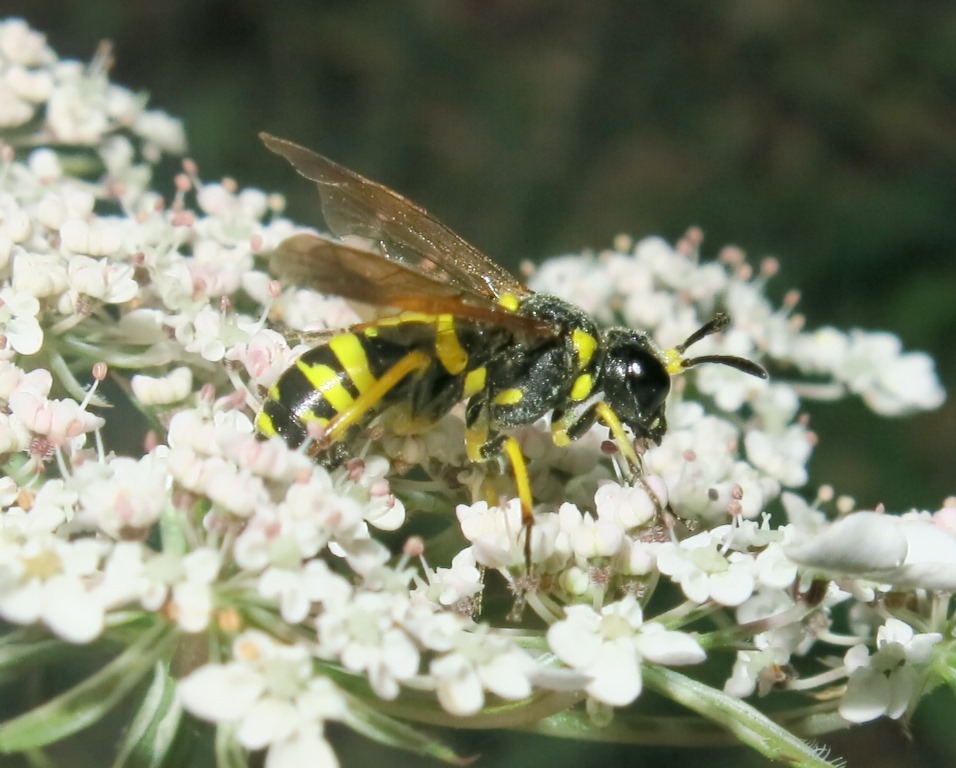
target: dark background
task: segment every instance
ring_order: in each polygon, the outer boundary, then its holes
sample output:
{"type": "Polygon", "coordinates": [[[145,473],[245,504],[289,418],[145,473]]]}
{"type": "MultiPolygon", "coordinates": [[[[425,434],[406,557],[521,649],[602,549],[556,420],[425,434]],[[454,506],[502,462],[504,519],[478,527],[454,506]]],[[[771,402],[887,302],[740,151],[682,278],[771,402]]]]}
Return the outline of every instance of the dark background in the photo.
{"type": "MultiPolygon", "coordinates": [[[[563,0],[324,0],[319,2],[52,0],[2,0],[0,15],[20,15],[45,33],[61,57],[89,59],[101,38],[115,43],[114,82],[152,93],[151,104],[185,119],[192,154],[206,180],[229,174],[244,183],[289,193],[291,214],[306,223],[315,218],[312,192],[257,143],[256,132],[264,129],[294,139],[394,187],[424,205],[479,247],[506,264],[609,245],[618,232],[676,238],[692,223],[705,228],[705,254],[734,242],[755,258],[779,255],[783,270],[770,286],[772,297],[798,287],[809,324],[893,330],[908,348],[932,352],[945,385],[956,386],[956,7],[949,3],[763,1],[646,3],[563,0]]],[[[822,439],[810,467],[814,483],[830,482],[868,508],[882,501],[890,511],[937,508],[955,489],[956,408],[951,400],[936,413],[898,420],[880,420],[859,403],[810,406],[811,423],[822,439]]],[[[483,765],[624,765],[763,765],[746,753],[593,746],[526,736],[457,738],[462,750],[484,753],[483,765]]],[[[953,712],[952,696],[942,694],[919,712],[910,744],[896,724],[876,724],[825,740],[853,766],[952,765],[956,760],[956,736],[941,721],[953,712]]],[[[374,759],[349,747],[341,756],[352,767],[374,759]]]]}

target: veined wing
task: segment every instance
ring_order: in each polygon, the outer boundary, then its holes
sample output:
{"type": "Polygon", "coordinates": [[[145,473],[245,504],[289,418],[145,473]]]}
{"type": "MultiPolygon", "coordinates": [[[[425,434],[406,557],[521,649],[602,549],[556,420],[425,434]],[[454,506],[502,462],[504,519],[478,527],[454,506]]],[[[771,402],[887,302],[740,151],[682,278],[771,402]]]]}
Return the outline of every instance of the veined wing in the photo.
{"type": "Polygon", "coordinates": [[[557,332],[551,324],[530,316],[517,314],[493,301],[487,296],[436,278],[432,274],[407,264],[386,258],[382,254],[363,250],[309,233],[300,233],[284,240],[270,258],[270,271],[281,280],[364,303],[430,314],[448,314],[485,322],[531,336],[552,336],[557,332]]]}
{"type": "Polygon", "coordinates": [[[378,242],[386,258],[404,264],[416,264],[433,275],[435,280],[448,283],[495,300],[508,293],[521,297],[531,292],[524,284],[418,205],[390,189],[297,144],[262,132],[260,137],[268,148],[286,159],[300,175],[317,183],[327,226],[335,236],[358,235],[378,242]]]}

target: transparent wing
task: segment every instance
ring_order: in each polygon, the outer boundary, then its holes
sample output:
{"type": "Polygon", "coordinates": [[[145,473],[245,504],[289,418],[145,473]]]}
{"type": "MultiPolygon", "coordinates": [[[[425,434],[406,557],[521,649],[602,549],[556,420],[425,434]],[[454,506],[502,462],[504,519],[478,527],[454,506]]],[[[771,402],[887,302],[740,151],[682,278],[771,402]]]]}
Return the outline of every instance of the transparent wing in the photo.
{"type": "Polygon", "coordinates": [[[324,217],[331,232],[336,236],[357,235],[368,238],[378,243],[387,259],[405,264],[417,265],[431,274],[436,281],[448,283],[495,301],[507,292],[521,297],[531,292],[523,283],[416,204],[383,185],[373,181],[297,144],[261,132],[260,137],[269,149],[287,160],[299,174],[317,183],[324,217]]]}
{"type": "Polygon", "coordinates": [[[320,292],[374,305],[433,314],[447,313],[488,323],[533,336],[552,336],[557,332],[551,324],[529,316],[516,314],[494,302],[484,295],[436,278],[433,274],[403,263],[388,259],[381,254],[357,248],[308,233],[300,233],[284,240],[270,258],[270,271],[282,281],[313,288],[320,292]]]}

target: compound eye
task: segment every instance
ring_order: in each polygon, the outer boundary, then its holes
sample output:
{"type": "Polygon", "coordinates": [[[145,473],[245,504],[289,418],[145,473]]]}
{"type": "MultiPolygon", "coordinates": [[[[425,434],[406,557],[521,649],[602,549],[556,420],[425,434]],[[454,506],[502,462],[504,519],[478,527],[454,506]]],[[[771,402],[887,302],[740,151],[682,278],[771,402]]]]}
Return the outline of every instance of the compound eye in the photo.
{"type": "Polygon", "coordinates": [[[643,414],[650,416],[660,410],[670,389],[670,378],[657,359],[652,357],[648,354],[643,354],[629,361],[626,375],[628,388],[643,414]]]}

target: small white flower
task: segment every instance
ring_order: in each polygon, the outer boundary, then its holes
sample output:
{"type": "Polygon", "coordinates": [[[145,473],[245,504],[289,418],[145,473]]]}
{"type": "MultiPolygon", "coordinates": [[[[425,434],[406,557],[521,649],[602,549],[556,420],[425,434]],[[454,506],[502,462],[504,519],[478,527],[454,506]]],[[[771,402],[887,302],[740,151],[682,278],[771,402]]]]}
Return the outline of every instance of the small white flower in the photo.
{"type": "Polygon", "coordinates": [[[573,505],[566,503],[560,507],[558,514],[561,531],[568,539],[575,554],[582,558],[610,558],[619,553],[624,545],[625,531],[621,524],[609,515],[603,518],[596,518],[581,512],[573,505]]]}
{"type": "Polygon", "coordinates": [[[191,552],[182,559],[183,578],[171,587],[169,610],[183,631],[195,633],[204,631],[209,624],[214,606],[212,590],[212,586],[220,570],[222,558],[219,552],[204,547],[191,552]]]}
{"type": "Polygon", "coordinates": [[[568,606],[565,610],[566,618],[551,625],[547,635],[549,645],[560,659],[590,679],[584,689],[593,697],[611,706],[624,706],[635,700],[642,690],[641,662],[645,659],[656,663],[678,665],[699,663],[706,658],[705,652],[691,636],[681,632],[669,631],[659,624],[644,624],[642,609],[633,596],[628,596],[620,601],[606,606],[599,613],[589,606],[583,605],[568,606]]]}
{"type": "Polygon", "coordinates": [[[367,674],[370,684],[377,695],[385,699],[393,699],[398,695],[400,683],[411,678],[419,671],[419,651],[414,642],[396,620],[407,607],[399,596],[385,593],[359,592],[348,604],[321,613],[316,622],[319,641],[319,653],[325,657],[338,658],[346,669],[367,674]]]}
{"type": "Polygon", "coordinates": [[[451,568],[439,567],[428,573],[428,585],[426,592],[436,602],[445,607],[452,607],[470,600],[484,589],[481,571],[477,566],[472,548],[468,548],[456,554],[451,563],[451,568]]]}
{"type": "Polygon", "coordinates": [[[28,293],[19,293],[3,287],[0,291],[0,329],[10,347],[19,354],[32,355],[41,349],[44,337],[43,330],[37,318],[40,308],[39,299],[28,293]]]}
{"type": "Polygon", "coordinates": [[[121,227],[116,223],[108,219],[98,219],[91,222],[74,218],[64,222],[60,228],[61,243],[68,249],[74,253],[97,257],[111,256],[117,253],[123,245],[123,233],[121,227]]]}
{"type": "Polygon", "coordinates": [[[172,370],[168,375],[157,377],[153,377],[140,374],[132,376],[130,383],[133,393],[142,404],[148,406],[164,406],[183,401],[192,391],[193,378],[191,368],[182,366],[172,370]]]}
{"type": "Polygon", "coordinates": [[[657,553],[657,564],[661,572],[680,585],[685,595],[691,600],[701,604],[710,599],[725,606],[736,606],[745,601],[753,592],[756,583],[754,559],[751,555],[741,552],[723,551],[722,540],[729,530],[729,526],[723,526],[713,531],[701,533],[675,544],[670,542],[662,544],[657,553]]]}
{"type": "Polygon", "coordinates": [[[27,67],[34,67],[49,64],[56,60],[55,52],[46,44],[46,36],[41,33],[30,28],[24,20],[15,18],[0,22],[0,53],[7,61],[27,67]]]}
{"type": "Polygon", "coordinates": [[[27,210],[20,206],[16,200],[8,195],[2,194],[0,198],[0,233],[13,244],[25,244],[33,233],[33,225],[32,218],[27,210]]]}
{"type": "Polygon", "coordinates": [[[28,294],[40,299],[56,295],[65,290],[69,284],[66,265],[60,256],[53,254],[44,254],[21,251],[15,255],[13,266],[12,287],[18,293],[28,294]]]}
{"type": "Polygon", "coordinates": [[[139,286],[134,277],[134,271],[131,265],[123,263],[116,264],[82,255],[77,255],[70,258],[68,266],[68,278],[71,291],[68,303],[62,305],[62,312],[67,315],[74,310],[80,298],[86,296],[110,304],[122,304],[130,301],[138,295],[139,286]]]}
{"type": "Polygon", "coordinates": [[[905,588],[917,588],[948,592],[956,590],[956,535],[934,524],[931,519],[919,516],[900,517],[876,512],[857,511],[822,528],[817,532],[787,545],[785,549],[787,556],[793,561],[825,572],[864,578],[905,588]]]}
{"type": "Polygon", "coordinates": [[[234,724],[236,741],[248,750],[268,749],[266,765],[288,767],[305,764],[323,766],[337,765],[333,754],[322,736],[325,720],[343,718],[346,705],[341,693],[327,678],[313,677],[310,653],[304,645],[282,645],[260,631],[251,630],[243,633],[233,643],[232,660],[224,664],[206,664],[179,681],[178,693],[184,708],[196,716],[213,722],[234,724]],[[302,757],[304,749],[314,749],[303,763],[292,763],[294,759],[302,757]]]}
{"type": "Polygon", "coordinates": [[[532,693],[531,677],[534,672],[534,664],[527,655],[504,638],[476,628],[475,632],[458,632],[455,651],[438,657],[430,664],[429,671],[437,681],[437,694],[439,702],[447,712],[460,716],[473,715],[480,711],[485,701],[484,691],[487,690],[506,700],[517,700],[528,696],[532,693]]]}
{"type": "Polygon", "coordinates": [[[28,624],[41,621],[55,634],[71,643],[87,643],[99,636],[104,628],[106,607],[91,585],[106,547],[104,543],[91,538],[69,542],[47,535],[34,535],[18,547],[0,552],[0,616],[13,623],[28,624]]]}
{"type": "Polygon", "coordinates": [[[282,335],[271,329],[260,329],[245,342],[240,343],[231,348],[226,355],[226,360],[237,360],[244,366],[252,382],[258,386],[266,388],[272,385],[302,351],[299,347],[292,349],[282,335]]]}
{"type": "Polygon", "coordinates": [[[789,660],[789,655],[782,649],[771,646],[762,650],[746,651],[738,651],[736,660],[731,675],[724,684],[724,693],[739,698],[745,698],[757,691],[761,697],[767,695],[775,684],[783,677],[782,668],[789,660]]]}
{"type": "Polygon", "coordinates": [[[147,455],[138,460],[124,457],[115,457],[105,465],[92,465],[100,470],[95,477],[83,477],[79,498],[83,519],[95,525],[99,530],[116,539],[131,535],[145,535],[149,529],[159,518],[167,504],[167,476],[164,468],[154,455],[147,455]]]}
{"type": "MultiPolygon", "coordinates": [[[[505,508],[491,507],[483,500],[470,505],[459,505],[455,510],[464,536],[471,542],[475,560],[478,564],[492,568],[503,568],[520,565],[524,558],[521,540],[522,528],[520,502],[516,499],[512,499],[505,508]]],[[[538,554],[532,544],[532,556],[538,554]]]]}
{"type": "Polygon", "coordinates": [[[327,564],[321,560],[311,560],[300,569],[283,569],[276,567],[267,568],[260,577],[258,583],[258,591],[263,597],[277,601],[281,615],[288,623],[297,624],[305,620],[314,604],[336,607],[344,605],[351,596],[351,587],[346,579],[330,571],[327,564]]]}
{"type": "Polygon", "coordinates": [[[231,514],[241,518],[249,518],[255,511],[257,506],[267,500],[268,496],[263,479],[245,470],[239,470],[229,462],[210,459],[206,465],[208,470],[205,477],[204,488],[205,493],[217,506],[231,514]]]}
{"type": "Polygon", "coordinates": [[[934,647],[943,638],[939,632],[916,634],[911,626],[891,617],[877,632],[876,653],[871,656],[864,645],[855,646],[848,651],[844,660],[849,673],[847,689],[840,703],[839,712],[847,720],[858,723],[870,721],[884,715],[894,719],[901,717],[912,702],[921,670],[931,660],[934,647]]]}
{"type": "Polygon", "coordinates": [[[120,572],[124,572],[137,581],[138,598],[148,610],[156,610],[165,605],[167,611],[184,631],[194,633],[204,631],[209,624],[214,606],[213,586],[221,568],[222,558],[219,552],[208,547],[200,547],[182,556],[165,553],[153,556],[138,566],[134,558],[116,565],[120,572]]]}
{"type": "MultiPolygon", "coordinates": [[[[652,520],[656,513],[656,505],[645,488],[641,486],[624,486],[610,482],[599,485],[594,497],[595,508],[598,518],[604,520],[614,520],[626,529],[636,528],[652,520]]],[[[666,505],[666,494],[662,487],[660,495],[660,504],[666,505]]],[[[649,477],[644,481],[651,481],[649,477]]]]}
{"type": "Polygon", "coordinates": [[[50,400],[34,392],[21,389],[12,395],[9,402],[11,413],[15,416],[30,430],[47,438],[52,444],[61,446],[81,435],[101,428],[105,422],[103,418],[92,414],[82,409],[79,404],[72,400],[50,400]]]}
{"type": "Polygon", "coordinates": [[[151,162],[157,162],[159,153],[182,155],[186,150],[186,143],[185,132],[181,121],[160,110],[145,110],[137,116],[133,126],[133,131],[146,140],[147,146],[144,153],[151,162]]]}
{"type": "Polygon", "coordinates": [[[765,472],[786,487],[799,487],[807,482],[806,464],[812,451],[812,442],[805,427],[799,424],[791,426],[779,433],[771,433],[761,430],[749,430],[744,438],[748,458],[755,467],[765,472]]]}

